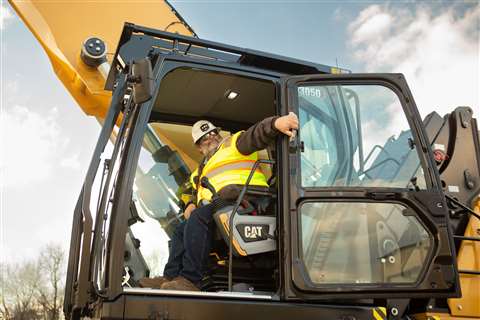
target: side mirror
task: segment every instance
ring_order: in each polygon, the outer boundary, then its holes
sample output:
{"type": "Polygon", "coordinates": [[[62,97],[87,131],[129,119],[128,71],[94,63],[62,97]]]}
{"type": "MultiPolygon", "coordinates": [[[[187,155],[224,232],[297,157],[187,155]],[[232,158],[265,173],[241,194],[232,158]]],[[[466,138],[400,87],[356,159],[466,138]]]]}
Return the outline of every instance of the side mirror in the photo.
{"type": "Polygon", "coordinates": [[[143,103],[151,99],[153,94],[153,88],[154,84],[153,79],[153,72],[151,62],[149,58],[145,58],[137,61],[134,61],[131,65],[131,70],[128,79],[129,82],[133,83],[133,99],[134,103],[139,104],[143,103]]]}

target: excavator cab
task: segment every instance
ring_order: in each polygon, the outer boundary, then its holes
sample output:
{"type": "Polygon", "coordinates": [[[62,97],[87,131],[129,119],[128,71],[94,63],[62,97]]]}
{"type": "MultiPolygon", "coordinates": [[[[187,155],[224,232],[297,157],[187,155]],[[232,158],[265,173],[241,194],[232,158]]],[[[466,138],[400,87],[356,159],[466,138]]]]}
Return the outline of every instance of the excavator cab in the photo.
{"type": "Polygon", "coordinates": [[[75,213],[68,271],[65,310],[71,317],[86,316],[114,319],[165,318],[206,319],[240,310],[233,318],[268,316],[280,319],[309,319],[313,317],[371,319],[375,314],[388,312],[392,320],[405,313],[406,307],[422,309],[430,298],[458,297],[460,293],[455,251],[448,219],[448,209],[429,141],[405,79],[399,74],[354,74],[331,67],[160,31],[126,23],[108,76],[106,88],[112,91],[112,101],[75,213]],[[270,176],[270,191],[259,193],[246,185],[235,202],[214,214],[218,231],[211,254],[210,266],[201,292],[174,291],[137,287],[139,278],[161,275],[169,253],[169,241],[176,224],[182,221],[183,196],[189,189],[188,178],[201,159],[191,140],[190,130],[195,121],[205,119],[222,128],[221,135],[229,135],[244,129],[269,116],[289,113],[298,114],[300,127],[295,138],[280,137],[257,165],[270,176]],[[113,133],[115,144],[108,142],[113,133]]]}
{"type": "MultiPolygon", "coordinates": [[[[222,128],[220,134],[225,137],[245,129],[266,117],[276,114],[274,103],[275,86],[273,82],[211,69],[182,65],[171,70],[163,78],[144,136],[134,182],[133,205],[143,221],[130,225],[133,237],[141,244],[139,249],[128,247],[133,256],[143,257],[146,264],[129,265],[126,285],[137,288],[139,279],[147,274],[152,277],[161,275],[169,254],[168,246],[176,225],[184,220],[182,208],[186,201],[181,198],[192,191],[189,179],[190,174],[199,164],[202,157],[191,139],[191,125],[201,119],[207,119],[222,128]],[[233,90],[242,94],[234,99],[227,98],[233,90]],[[144,231],[146,224],[152,224],[151,234],[144,231]],[[162,166],[163,171],[153,169],[162,166]]],[[[268,160],[275,152],[275,144],[268,149],[260,153],[264,162],[272,162],[259,165],[272,185],[270,190],[257,191],[250,186],[246,196],[241,199],[233,224],[234,236],[233,245],[234,257],[229,259],[229,217],[234,208],[234,199],[214,215],[217,226],[212,246],[207,275],[203,281],[202,290],[210,292],[227,291],[229,261],[234,265],[233,274],[235,282],[241,283],[243,287],[262,292],[273,292],[279,287],[275,275],[276,223],[277,191],[274,186],[276,175],[273,166],[274,160],[268,160]]]]}

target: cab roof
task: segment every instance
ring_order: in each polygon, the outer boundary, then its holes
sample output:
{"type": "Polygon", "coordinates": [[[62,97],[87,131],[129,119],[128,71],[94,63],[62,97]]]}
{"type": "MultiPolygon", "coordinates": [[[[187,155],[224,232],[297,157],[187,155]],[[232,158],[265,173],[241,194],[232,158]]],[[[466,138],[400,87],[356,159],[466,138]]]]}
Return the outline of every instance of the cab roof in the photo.
{"type": "Polygon", "coordinates": [[[129,23],[125,23],[121,37],[112,63],[112,67],[106,83],[106,90],[112,90],[114,81],[118,72],[126,67],[126,62],[139,59],[156,54],[170,55],[174,54],[227,63],[235,63],[247,67],[251,67],[266,70],[280,74],[289,75],[322,73],[320,74],[350,73],[349,70],[287,57],[255,50],[237,47],[225,44],[158,30],[129,23]]]}

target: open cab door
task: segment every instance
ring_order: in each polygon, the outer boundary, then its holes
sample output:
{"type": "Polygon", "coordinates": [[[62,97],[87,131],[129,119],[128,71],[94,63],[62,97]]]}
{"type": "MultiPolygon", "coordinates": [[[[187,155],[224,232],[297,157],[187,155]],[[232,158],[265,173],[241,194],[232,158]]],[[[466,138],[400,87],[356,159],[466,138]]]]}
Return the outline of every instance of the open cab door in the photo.
{"type": "Polygon", "coordinates": [[[287,214],[284,218],[285,274],[285,297],[292,300],[353,299],[374,299],[387,300],[458,296],[460,293],[453,240],[448,223],[448,212],[438,173],[435,168],[430,147],[412,96],[402,74],[345,74],[341,75],[311,75],[287,77],[282,80],[282,112],[294,111],[299,117],[299,131],[295,138],[289,141],[288,152],[283,155],[285,186],[283,190],[287,214]]]}

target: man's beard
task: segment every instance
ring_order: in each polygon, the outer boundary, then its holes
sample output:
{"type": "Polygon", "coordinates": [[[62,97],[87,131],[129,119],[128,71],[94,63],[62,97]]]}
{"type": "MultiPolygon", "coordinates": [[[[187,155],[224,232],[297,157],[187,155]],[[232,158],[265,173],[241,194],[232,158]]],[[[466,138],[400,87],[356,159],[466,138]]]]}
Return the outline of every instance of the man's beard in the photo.
{"type": "Polygon", "coordinates": [[[209,145],[206,153],[206,157],[209,158],[215,153],[218,148],[218,144],[213,144],[209,145]]]}
{"type": "Polygon", "coordinates": [[[219,147],[221,143],[221,138],[215,138],[215,140],[209,143],[207,147],[206,148],[205,157],[208,158],[212,157],[219,147]]]}

